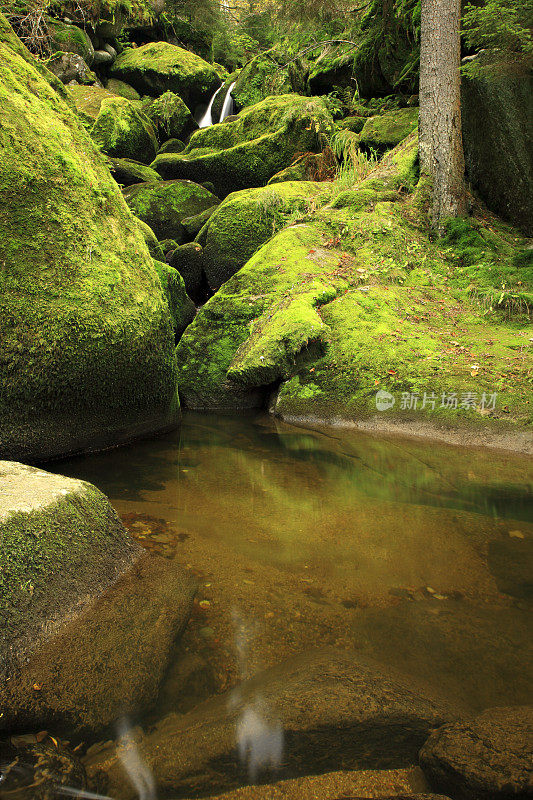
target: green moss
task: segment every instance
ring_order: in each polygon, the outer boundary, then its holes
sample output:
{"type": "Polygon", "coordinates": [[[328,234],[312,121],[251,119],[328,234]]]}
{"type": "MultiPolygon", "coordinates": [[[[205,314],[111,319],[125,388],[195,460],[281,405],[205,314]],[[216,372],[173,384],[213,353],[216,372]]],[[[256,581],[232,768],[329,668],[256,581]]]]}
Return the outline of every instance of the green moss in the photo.
{"type": "Polygon", "coordinates": [[[178,177],[189,178],[197,182],[212,181],[219,196],[225,196],[232,191],[263,185],[277,172],[289,165],[297,154],[312,151],[321,151],[326,139],[333,131],[333,124],[323,100],[316,98],[307,98],[296,95],[284,95],[276,97],[270,97],[258,104],[243,110],[235,121],[212,126],[194,133],[186,149],[180,154],[159,154],[153,165],[165,178],[178,177]]]}
{"type": "MultiPolygon", "coordinates": [[[[181,386],[185,403],[202,409],[260,405],[273,384],[282,380],[274,410],[282,416],[353,420],[376,413],[375,395],[378,388],[392,392],[397,399],[396,410],[444,422],[485,421],[477,408],[460,408],[463,394],[473,393],[478,407],[483,394],[506,391],[493,417],[500,422],[510,420],[524,425],[532,422],[528,401],[531,392],[530,361],[525,350],[529,329],[526,322],[504,325],[494,317],[489,321],[483,305],[453,282],[454,269],[450,254],[408,221],[409,206],[396,191],[394,202],[380,202],[378,190],[367,187],[368,196],[374,191],[374,201],[337,208],[326,205],[315,212],[306,226],[289,227],[276,235],[202,308],[177,349],[181,386]],[[457,393],[458,408],[440,408],[442,393],[457,393]],[[417,409],[400,409],[403,392],[418,396],[417,409]],[[424,393],[439,398],[435,408],[422,406],[424,393]]],[[[392,153],[380,180],[398,181],[399,170],[392,153]]],[[[396,159],[404,169],[404,158],[396,159]]]]}
{"type": "Polygon", "coordinates": [[[360,139],[360,145],[365,148],[374,150],[380,153],[397,145],[417,128],[418,122],[418,108],[405,108],[401,109],[388,111],[381,115],[367,120],[362,129],[360,139]]]}
{"type": "Polygon", "coordinates": [[[109,158],[108,165],[110,170],[117,183],[124,186],[129,186],[133,184],[161,181],[161,176],[148,166],[132,160],[119,158],[113,159],[109,158]]]}
{"type": "Polygon", "coordinates": [[[267,51],[256,56],[241,70],[232,93],[239,108],[243,108],[254,105],[270,96],[275,95],[290,93],[292,89],[288,68],[283,69],[274,56],[274,51],[267,51]]]}
{"type": "Polygon", "coordinates": [[[72,109],[74,105],[67,90],[58,78],[49,71],[43,62],[35,58],[22,43],[18,38],[4,15],[0,11],[0,43],[4,44],[34,68],[44,79],[63,99],[72,109]]]}
{"type": "Polygon", "coordinates": [[[180,337],[187,326],[191,323],[194,318],[196,311],[195,305],[189,297],[186,292],[184,280],[178,271],[167,264],[159,261],[153,261],[156,268],[161,285],[169,306],[170,313],[173,321],[173,326],[176,337],[180,337]]]}
{"type": "MultiPolygon", "coordinates": [[[[180,392],[189,408],[235,408],[257,404],[257,397],[242,378],[239,383],[228,381],[228,372],[239,348],[246,342],[250,334],[250,325],[275,304],[290,298],[293,290],[299,293],[303,308],[313,318],[313,307],[321,297],[330,296],[332,289],[328,279],[322,285],[322,275],[333,269],[338,260],[326,251],[318,251],[322,241],[321,234],[307,226],[299,225],[284,230],[258,251],[242,269],[225,283],[217,293],[202,308],[182,338],[177,349],[180,379],[180,392]]],[[[257,362],[262,362],[256,350],[253,356],[257,362]]],[[[242,375],[250,367],[245,360],[242,375]]],[[[303,328],[312,331],[306,321],[303,328]]],[[[288,346],[286,358],[292,357],[288,346]]],[[[285,327],[281,317],[279,326],[285,327]]],[[[289,312],[290,318],[296,307],[289,312]]],[[[272,341],[277,337],[274,330],[272,341]]],[[[245,359],[245,350],[240,352],[245,359]]]]}
{"type": "Polygon", "coordinates": [[[147,43],[141,47],[125,49],[117,58],[110,71],[112,77],[120,79],[131,85],[140,93],[157,97],[167,91],[174,92],[179,95],[190,108],[200,101],[209,97],[221,82],[214,67],[195,54],[164,41],[147,43]]]}
{"type": "Polygon", "coordinates": [[[329,197],[328,184],[301,182],[278,183],[274,186],[245,190],[229,195],[210,217],[206,229],[202,233],[204,252],[204,268],[211,288],[216,289],[242,267],[259,247],[269,239],[291,219],[304,216],[311,210],[326,202],[329,197]]]}
{"type": "Polygon", "coordinates": [[[152,122],[158,132],[159,138],[163,141],[171,138],[178,139],[186,138],[190,133],[198,127],[191,113],[179,95],[168,91],[145,107],[145,112],[152,122]]]}
{"type": "Polygon", "coordinates": [[[107,155],[119,158],[127,158],[144,163],[148,163],[152,161],[158,149],[157,141],[153,127],[147,117],[138,111],[132,103],[123,97],[103,98],[97,117],[91,130],[91,137],[107,155]]]}
{"type": "Polygon", "coordinates": [[[106,88],[110,93],[124,97],[132,102],[139,101],[141,98],[140,94],[131,86],[123,81],[112,78],[107,81],[106,88]]]}
{"type": "Polygon", "coordinates": [[[163,249],[151,227],[139,218],[135,218],[136,223],[144,240],[150,254],[154,260],[164,262],[165,256],[163,249]]]}
{"type": "Polygon", "coordinates": [[[47,27],[50,38],[50,48],[51,52],[59,51],[77,54],[82,57],[85,62],[90,67],[94,57],[94,48],[88,35],[84,30],[72,24],[68,24],[60,21],[47,18],[47,27]]]}
{"type": "Polygon", "coordinates": [[[145,184],[137,184],[125,189],[124,194],[126,201],[134,213],[151,227],[158,239],[172,238],[181,243],[183,236],[182,220],[218,204],[218,198],[202,186],[186,180],[177,180],[173,181],[162,181],[145,184]]]}
{"type": "MultiPolygon", "coordinates": [[[[88,571],[84,563],[89,555],[94,556],[99,547],[116,549],[122,543],[127,543],[127,535],[120,527],[106,497],[94,487],[87,484],[84,491],[68,494],[52,505],[29,512],[15,512],[0,522],[0,562],[2,566],[0,573],[0,613],[3,621],[2,638],[17,631],[16,621],[21,616],[33,615],[50,591],[50,581],[57,583],[57,575],[69,575],[71,581],[82,583],[83,575],[88,571]]],[[[64,595],[66,590],[64,586],[56,588],[64,595]]],[[[19,635],[25,631],[19,628],[19,635]]]]}
{"type": "Polygon", "coordinates": [[[60,454],[79,448],[120,440],[137,431],[158,429],[177,420],[175,369],[169,314],[153,266],[139,230],[99,153],[69,107],[33,67],[5,45],[0,45],[0,98],[3,120],[0,136],[0,260],[3,266],[0,278],[0,435],[3,455],[22,460],[60,454]]]}
{"type": "Polygon", "coordinates": [[[95,121],[100,111],[102,101],[106,99],[112,99],[116,97],[110,90],[97,86],[78,86],[69,86],[67,90],[74,101],[76,108],[79,112],[95,121]]]}

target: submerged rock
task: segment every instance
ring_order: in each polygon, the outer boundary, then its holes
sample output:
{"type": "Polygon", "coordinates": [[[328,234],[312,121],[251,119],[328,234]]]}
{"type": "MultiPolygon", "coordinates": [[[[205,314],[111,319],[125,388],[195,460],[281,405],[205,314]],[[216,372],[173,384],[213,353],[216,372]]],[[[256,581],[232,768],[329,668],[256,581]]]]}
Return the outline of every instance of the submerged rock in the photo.
{"type": "Polygon", "coordinates": [[[276,173],[290,165],[296,155],[309,151],[316,152],[323,150],[327,137],[333,130],[332,119],[323,100],[295,95],[282,95],[274,97],[269,97],[256,105],[246,108],[232,121],[202,129],[193,134],[188,145],[182,153],[176,154],[164,153],[158,155],[153,165],[165,178],[188,178],[199,183],[212,181],[219,196],[224,197],[233,191],[264,185],[276,173]]]}
{"type": "Polygon", "coordinates": [[[107,447],[140,434],[172,427],[179,420],[171,318],[150,256],[138,227],[102,157],[68,105],[33,66],[29,54],[24,58],[10,47],[0,43],[0,97],[3,121],[0,137],[3,156],[0,167],[0,260],[2,264],[0,313],[0,455],[23,460],[48,458],[87,448],[107,447]]]}
{"type": "Polygon", "coordinates": [[[91,130],[91,136],[104,153],[112,157],[132,159],[147,164],[153,160],[158,148],[157,140],[153,126],[149,119],[128,100],[122,97],[103,98],[97,117],[91,130]]]}
{"type": "Polygon", "coordinates": [[[110,73],[112,77],[120,79],[134,87],[139,93],[157,97],[168,91],[178,94],[192,111],[196,104],[208,99],[220,83],[220,79],[214,67],[192,52],[163,41],[147,43],[135,49],[129,48],[119,55],[112,67],[110,73]]]}
{"type": "Polygon", "coordinates": [[[144,711],[155,702],[159,687],[167,669],[173,645],[189,619],[195,590],[194,580],[176,563],[159,557],[142,554],[135,564],[73,621],[66,621],[50,637],[31,653],[20,669],[13,672],[8,683],[0,689],[0,704],[4,713],[0,725],[8,729],[41,728],[97,733],[121,719],[144,711]]]}
{"type": "MultiPolygon", "coordinates": [[[[105,496],[92,485],[17,463],[2,461],[0,465],[0,544],[2,569],[0,573],[0,700],[0,729],[9,728],[13,706],[7,697],[13,686],[13,679],[21,664],[44,646],[55,630],[64,626],[92,600],[99,596],[110,585],[138,558],[143,550],[131,540],[105,496]]],[[[24,685],[25,703],[38,696],[39,689],[32,689],[33,682],[24,685]]],[[[41,682],[37,676],[35,682],[38,687],[41,682]]]]}
{"type": "Polygon", "coordinates": [[[132,185],[123,192],[126,201],[134,213],[151,227],[158,239],[172,238],[181,244],[184,237],[182,225],[182,220],[217,205],[220,199],[202,186],[188,180],[172,180],[152,183],[132,185]]]}
{"type": "MultiPolygon", "coordinates": [[[[412,765],[429,732],[442,720],[454,720],[456,713],[439,700],[429,698],[415,687],[409,678],[384,670],[375,663],[361,661],[355,653],[327,650],[300,656],[257,675],[231,692],[209,700],[183,716],[171,714],[156,725],[151,732],[139,737],[138,744],[162,794],[192,794],[226,790],[247,782],[247,773],[255,781],[263,779],[272,771],[278,778],[334,770],[341,763],[345,769],[392,769],[412,765]]],[[[135,797],[135,790],[128,786],[115,747],[110,745],[86,761],[88,775],[102,768],[110,777],[109,793],[127,800],[135,797]]]]}
{"type": "Polygon", "coordinates": [[[259,247],[271,238],[279,229],[285,225],[291,216],[305,216],[312,206],[325,202],[329,196],[326,186],[319,183],[295,181],[277,184],[276,186],[245,190],[231,194],[216,208],[208,221],[206,229],[202,233],[202,240],[204,251],[204,267],[210,288],[216,290],[242,267],[259,247]]]}
{"type": "Polygon", "coordinates": [[[420,763],[431,784],[438,790],[448,792],[457,800],[517,800],[533,797],[533,772],[531,768],[531,743],[533,739],[533,706],[488,709],[472,720],[447,724],[432,734],[420,752],[420,763]]]}
{"type": "Polygon", "coordinates": [[[242,787],[216,796],[211,800],[342,800],[417,800],[450,800],[444,796],[426,793],[428,787],[420,768],[411,769],[351,771],[347,770],[286,780],[262,786],[256,785],[242,787]]]}

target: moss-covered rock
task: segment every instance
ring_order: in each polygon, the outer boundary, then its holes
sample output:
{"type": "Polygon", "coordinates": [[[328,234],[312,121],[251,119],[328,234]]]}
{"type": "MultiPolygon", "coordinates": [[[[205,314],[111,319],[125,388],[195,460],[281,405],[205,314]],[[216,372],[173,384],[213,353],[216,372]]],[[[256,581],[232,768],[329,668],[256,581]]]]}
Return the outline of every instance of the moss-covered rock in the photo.
{"type": "MultiPolygon", "coordinates": [[[[131,540],[105,496],[92,485],[13,462],[0,461],[0,559],[2,566],[0,573],[0,698],[6,687],[6,679],[12,676],[21,662],[50,636],[50,620],[63,625],[80,606],[97,597],[127,568],[138,558],[143,550],[131,540]]],[[[2,701],[3,712],[0,729],[4,729],[11,707],[2,701]]]]}
{"type": "Polygon", "coordinates": [[[138,218],[134,219],[144,240],[150,254],[154,260],[161,261],[165,261],[165,253],[155,234],[148,224],[138,218]]]}
{"type": "Polygon", "coordinates": [[[520,307],[519,292],[533,285],[533,275],[515,266],[511,231],[493,235],[486,223],[478,235],[479,257],[461,256],[456,242],[443,249],[415,225],[413,199],[403,200],[400,190],[415,186],[416,138],[412,137],[389,154],[372,176],[317,210],[304,224],[288,227],[273,237],[202,307],[177,348],[183,402],[195,408],[236,408],[260,405],[279,383],[271,410],[287,419],[357,420],[376,414],[376,391],[392,393],[398,417],[431,419],[438,424],[487,424],[487,413],[495,421],[531,425],[529,370],[531,362],[524,350],[513,374],[512,392],[506,381],[505,409],[486,410],[514,347],[524,348],[528,335],[527,300],[520,307]],[[497,315],[488,320],[488,301],[483,299],[481,287],[491,274],[494,288],[504,280],[514,288],[516,321],[508,325],[497,315]],[[453,395],[447,406],[442,397],[453,395]]]}
{"type": "Polygon", "coordinates": [[[153,264],[138,227],[104,161],[73,112],[33,66],[5,44],[0,44],[0,100],[2,107],[0,178],[0,285],[0,453],[5,457],[27,460],[41,459],[87,448],[105,447],[146,432],[174,426],[178,419],[175,364],[170,316],[153,264]]]}
{"type": "Polygon", "coordinates": [[[209,219],[203,239],[204,268],[210,288],[216,290],[245,264],[257,249],[269,239],[292,218],[305,216],[311,208],[325,202],[329,196],[327,185],[313,182],[296,181],[285,183],[280,183],[273,187],[265,187],[245,190],[231,194],[215,210],[209,219]]]}
{"type": "Polygon", "coordinates": [[[175,180],[133,185],[124,191],[126,201],[134,213],[151,227],[158,239],[172,238],[181,243],[183,239],[182,220],[218,204],[220,200],[205,188],[190,181],[184,180],[175,180]]]}
{"type": "Polygon", "coordinates": [[[172,267],[177,270],[184,280],[187,293],[194,301],[200,302],[205,299],[207,284],[203,268],[203,251],[201,246],[196,243],[187,243],[176,248],[169,256],[169,262],[172,267]]]}
{"type": "MultiPolygon", "coordinates": [[[[0,700],[4,712],[0,725],[5,730],[68,730],[82,736],[96,736],[113,727],[126,715],[135,715],[152,707],[175,651],[176,644],[190,617],[196,587],[194,580],[178,563],[144,551],[132,567],[122,575],[94,603],[70,619],[33,653],[21,669],[16,671],[0,688],[0,700]],[[27,691],[33,684],[41,684],[40,691],[27,691]]],[[[106,542],[99,539],[94,543],[106,548],[106,542]]],[[[67,569],[63,578],[71,577],[67,569]]],[[[88,561],[94,556],[89,550],[88,561]]]]}
{"type": "Polygon", "coordinates": [[[418,127],[418,108],[414,107],[388,111],[378,116],[369,118],[365,123],[361,131],[360,144],[363,148],[374,150],[381,153],[393,148],[411,134],[418,127]]]}
{"type": "Polygon", "coordinates": [[[113,99],[118,96],[110,91],[102,87],[93,85],[83,86],[79,85],[77,86],[70,86],[66,89],[72,98],[79,113],[95,121],[99,114],[102,102],[107,99],[113,99]]]}
{"type": "Polygon", "coordinates": [[[169,139],[161,145],[159,149],[158,154],[163,153],[179,153],[183,151],[186,147],[185,143],[181,140],[177,139],[169,139]]]}
{"type": "Polygon", "coordinates": [[[56,91],[67,103],[71,107],[75,107],[67,91],[61,82],[47,67],[44,62],[33,57],[33,56],[18,38],[4,15],[0,12],[0,43],[5,45],[33,67],[56,91]]]}
{"type": "Polygon", "coordinates": [[[198,128],[196,121],[179,95],[168,91],[145,107],[145,112],[152,122],[161,141],[172,139],[183,139],[198,128]]]}
{"type": "Polygon", "coordinates": [[[183,228],[187,237],[191,240],[195,239],[196,237],[204,227],[217,208],[217,206],[213,206],[195,215],[183,219],[182,222],[183,228]]]}
{"type": "Polygon", "coordinates": [[[463,77],[462,88],[462,112],[465,161],[468,178],[490,208],[518,226],[529,236],[533,236],[533,137],[531,121],[533,117],[533,78],[531,73],[524,74],[516,71],[513,66],[493,66],[482,59],[478,59],[480,63],[476,69],[463,77]]]}
{"type": "Polygon", "coordinates": [[[131,86],[123,81],[111,77],[106,84],[106,89],[113,94],[121,96],[131,101],[139,101],[141,98],[140,94],[131,86]]]}
{"type": "Polygon", "coordinates": [[[92,65],[94,57],[94,47],[86,31],[73,24],[68,24],[61,21],[47,18],[47,27],[50,38],[50,46],[53,51],[58,51],[77,54],[82,57],[89,67],[92,65]]]}
{"type": "Polygon", "coordinates": [[[332,299],[337,293],[327,273],[327,269],[333,270],[337,262],[336,256],[324,251],[324,261],[317,262],[315,254],[322,241],[322,235],[309,226],[300,225],[285,229],[259,250],[239,272],[227,281],[201,309],[179,343],[177,350],[180,378],[180,392],[187,407],[199,409],[224,409],[254,407],[262,403],[264,383],[253,386],[244,379],[248,358],[244,347],[253,329],[257,338],[272,309],[283,310],[292,300],[291,292],[294,288],[302,306],[290,308],[288,316],[299,315],[299,309],[304,308],[304,318],[293,338],[290,334],[282,343],[284,324],[280,319],[280,336],[273,334],[270,356],[265,357],[265,382],[269,383],[281,374],[296,356],[307,330],[310,337],[324,341],[325,329],[321,329],[314,309],[320,300],[332,299]],[[235,364],[234,377],[241,376],[241,381],[229,380],[228,373],[240,348],[239,360],[235,364]],[[273,365],[271,355],[281,344],[279,367],[273,365]],[[301,274],[305,265],[306,275],[301,274]]]}
{"type": "Polygon", "coordinates": [[[269,180],[267,185],[271,185],[291,181],[330,181],[334,179],[336,173],[337,163],[335,158],[329,149],[318,154],[308,153],[297,157],[291,165],[277,173],[269,180]]]}
{"type": "Polygon", "coordinates": [[[193,321],[196,311],[195,306],[191,299],[187,296],[184,280],[178,271],[167,264],[159,261],[154,261],[158,276],[170,309],[175,336],[179,338],[185,329],[193,321]]]}
{"type": "Polygon", "coordinates": [[[263,185],[277,172],[290,165],[295,155],[307,152],[318,152],[323,149],[326,139],[333,132],[333,122],[323,100],[292,95],[282,95],[275,97],[270,97],[259,103],[244,110],[232,121],[202,129],[194,134],[182,154],[159,154],[153,165],[165,178],[187,178],[202,183],[209,180],[214,183],[218,195],[224,197],[232,191],[263,185]]]}
{"type": "Polygon", "coordinates": [[[111,172],[116,181],[123,186],[129,186],[134,184],[161,181],[161,177],[156,171],[145,165],[130,159],[118,158],[109,158],[108,163],[111,172]]]}
{"type": "Polygon", "coordinates": [[[46,68],[55,75],[63,85],[78,84],[85,86],[98,85],[99,83],[98,77],[87,64],[81,56],[75,53],[70,53],[56,52],[49,57],[46,61],[46,68]]]}
{"type": "Polygon", "coordinates": [[[105,154],[113,157],[125,158],[148,164],[153,160],[158,148],[158,144],[152,124],[144,114],[138,111],[130,101],[123,97],[103,98],[97,117],[91,130],[91,136],[105,154]]]}
{"type": "Polygon", "coordinates": [[[269,96],[290,93],[293,89],[290,78],[288,68],[283,68],[276,57],[275,51],[271,50],[261,53],[251,60],[240,72],[236,80],[232,94],[239,109],[256,104],[269,96]]]}
{"type": "Polygon", "coordinates": [[[367,121],[367,116],[352,115],[342,120],[335,122],[335,131],[348,130],[354,133],[360,133],[363,129],[364,126],[367,121]]]}
{"type": "Polygon", "coordinates": [[[195,54],[164,41],[159,41],[146,44],[135,49],[129,48],[119,55],[110,71],[112,76],[132,85],[138,92],[156,97],[167,91],[174,92],[180,96],[191,109],[198,103],[209,98],[219,84],[220,80],[214,67],[195,54]]]}

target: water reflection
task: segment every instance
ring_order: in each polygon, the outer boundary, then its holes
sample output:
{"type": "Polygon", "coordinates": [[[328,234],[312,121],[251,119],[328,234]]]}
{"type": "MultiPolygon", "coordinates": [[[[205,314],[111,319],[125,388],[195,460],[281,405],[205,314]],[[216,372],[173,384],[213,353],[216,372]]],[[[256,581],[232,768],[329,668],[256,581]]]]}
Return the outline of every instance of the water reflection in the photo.
{"type": "MultiPolygon", "coordinates": [[[[530,460],[510,454],[344,432],[312,432],[279,423],[265,416],[218,417],[186,415],[181,431],[123,449],[62,463],[62,472],[91,481],[107,493],[134,535],[149,549],[180,560],[197,571],[206,605],[196,613],[205,655],[215,673],[233,669],[234,680],[316,644],[352,647],[425,680],[475,708],[528,701],[531,672],[529,648],[533,557],[533,477],[530,460]],[[245,664],[239,652],[231,610],[245,609],[246,625],[256,628],[245,664]]],[[[254,716],[262,712],[253,706],[242,727],[247,753],[250,749],[249,730],[262,727],[254,716]]]]}

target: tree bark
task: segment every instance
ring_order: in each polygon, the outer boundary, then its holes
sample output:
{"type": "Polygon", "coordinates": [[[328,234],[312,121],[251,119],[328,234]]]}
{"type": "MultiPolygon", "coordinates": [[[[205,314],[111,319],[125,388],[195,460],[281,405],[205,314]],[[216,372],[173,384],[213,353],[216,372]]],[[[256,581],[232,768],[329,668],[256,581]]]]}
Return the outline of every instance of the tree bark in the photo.
{"type": "Polygon", "coordinates": [[[419,140],[421,171],[432,180],[432,226],[441,231],[445,218],[464,215],[466,208],[466,194],[464,180],[464,158],[461,126],[460,77],[460,34],[461,0],[422,0],[421,5],[420,105],[419,128],[419,140]]]}

